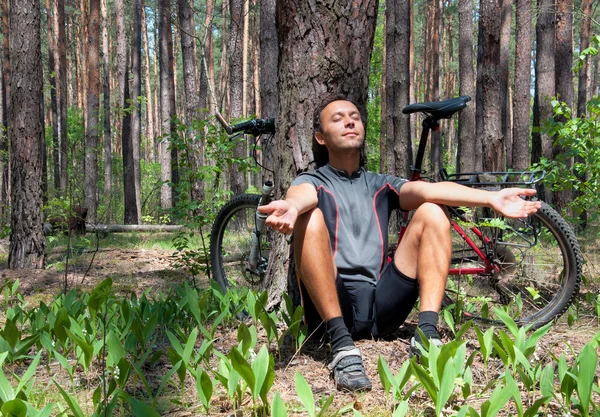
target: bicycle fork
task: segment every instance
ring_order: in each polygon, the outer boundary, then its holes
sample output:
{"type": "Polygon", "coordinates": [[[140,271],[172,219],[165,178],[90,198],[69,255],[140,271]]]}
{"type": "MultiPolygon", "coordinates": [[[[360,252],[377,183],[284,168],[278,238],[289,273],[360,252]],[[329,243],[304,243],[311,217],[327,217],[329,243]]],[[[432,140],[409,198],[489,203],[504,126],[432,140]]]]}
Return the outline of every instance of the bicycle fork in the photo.
{"type": "MultiPolygon", "coordinates": [[[[251,273],[260,274],[265,273],[264,266],[259,264],[261,242],[262,236],[264,232],[267,215],[259,212],[257,207],[255,215],[255,228],[252,235],[249,258],[248,258],[246,266],[246,271],[251,273]]],[[[262,195],[260,200],[258,206],[268,205],[272,199],[272,194],[274,187],[273,183],[270,181],[265,181],[262,191],[262,195]]]]}

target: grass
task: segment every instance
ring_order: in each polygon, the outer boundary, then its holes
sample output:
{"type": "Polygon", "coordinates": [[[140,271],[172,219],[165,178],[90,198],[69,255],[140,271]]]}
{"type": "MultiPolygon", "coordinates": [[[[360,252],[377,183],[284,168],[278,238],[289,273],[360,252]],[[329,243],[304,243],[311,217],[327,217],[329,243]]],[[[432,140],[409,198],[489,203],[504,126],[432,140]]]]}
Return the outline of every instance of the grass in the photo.
{"type": "MultiPolygon", "coordinates": [[[[147,250],[176,250],[172,240],[176,236],[174,233],[162,232],[132,232],[130,233],[109,233],[103,236],[99,235],[99,248],[105,249],[108,248],[147,250]]],[[[71,246],[74,248],[95,248],[97,236],[93,234],[88,234],[84,236],[71,236],[71,246]]],[[[64,235],[47,238],[47,252],[66,250],[68,243],[68,237],[64,235]]],[[[199,234],[194,233],[191,237],[188,233],[189,247],[202,247],[202,241],[199,234]]]]}

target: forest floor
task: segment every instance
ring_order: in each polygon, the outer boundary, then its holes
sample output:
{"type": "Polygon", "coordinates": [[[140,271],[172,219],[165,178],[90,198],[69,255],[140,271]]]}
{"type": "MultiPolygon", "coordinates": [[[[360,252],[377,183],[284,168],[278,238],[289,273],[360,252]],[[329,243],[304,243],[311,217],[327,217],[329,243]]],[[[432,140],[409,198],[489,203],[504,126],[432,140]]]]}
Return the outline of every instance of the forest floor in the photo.
{"type": "MultiPolygon", "coordinates": [[[[367,371],[373,383],[373,391],[356,395],[337,392],[327,370],[328,348],[316,342],[306,344],[300,353],[295,353],[291,346],[284,346],[280,354],[275,356],[276,378],[270,396],[277,390],[290,409],[289,404],[299,404],[295,389],[295,374],[297,370],[306,378],[317,400],[335,394],[333,409],[339,410],[347,406],[360,410],[364,415],[390,415],[388,403],[377,372],[377,364],[380,355],[385,359],[394,375],[408,358],[409,341],[416,324],[413,317],[388,339],[384,340],[358,340],[357,345],[361,350],[367,371]]],[[[172,268],[174,250],[154,249],[104,249],[95,254],[85,253],[70,261],[66,277],[68,287],[89,291],[106,277],[111,277],[116,288],[122,293],[135,292],[139,294],[145,290],[168,292],[170,286],[190,280],[190,273],[172,268]]],[[[48,257],[50,267],[40,271],[9,271],[5,265],[0,266],[0,281],[20,279],[20,291],[29,305],[37,305],[40,301],[49,302],[64,289],[65,279],[64,264],[56,254],[48,257]]],[[[580,314],[570,327],[565,318],[561,319],[538,344],[539,360],[549,359],[551,354],[572,356],[600,330],[597,317],[591,314],[580,314]]],[[[481,389],[489,381],[504,372],[501,361],[488,363],[486,368],[477,355],[472,367],[474,383],[479,381],[481,389]]],[[[231,345],[237,344],[236,329],[222,328],[217,331],[216,347],[226,353],[231,345]]],[[[583,275],[595,277],[593,288],[582,288],[582,293],[590,291],[598,293],[598,273],[591,259],[598,259],[597,249],[586,255],[587,264],[583,275]]],[[[213,398],[216,412],[210,415],[231,415],[232,411],[223,394],[221,407],[218,396],[213,398]]],[[[479,348],[474,331],[467,332],[467,355],[479,348]]],[[[199,408],[195,412],[174,408],[166,416],[183,416],[198,415],[199,408]]],[[[431,403],[423,390],[416,397],[411,399],[411,404],[431,403]]],[[[195,281],[199,287],[207,285],[206,278],[195,281]]],[[[7,243],[0,242],[0,255],[7,247],[7,243]]],[[[451,336],[450,330],[445,330],[443,336],[447,341],[451,336]]],[[[483,402],[490,395],[488,391],[486,396],[479,399],[483,402]]],[[[195,395],[195,388],[190,388],[190,395],[195,395]]],[[[259,335],[265,344],[265,334],[259,335]]]]}

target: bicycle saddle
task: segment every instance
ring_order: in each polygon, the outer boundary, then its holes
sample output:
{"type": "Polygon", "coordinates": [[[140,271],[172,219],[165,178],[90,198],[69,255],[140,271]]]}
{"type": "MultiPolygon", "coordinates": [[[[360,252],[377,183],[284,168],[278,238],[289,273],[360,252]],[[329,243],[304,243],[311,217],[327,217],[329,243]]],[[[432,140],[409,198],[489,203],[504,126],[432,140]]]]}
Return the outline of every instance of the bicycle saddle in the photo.
{"type": "Polygon", "coordinates": [[[471,96],[462,96],[437,102],[416,103],[409,105],[403,108],[402,112],[405,114],[411,114],[417,112],[422,112],[432,117],[437,120],[450,118],[453,114],[467,106],[467,102],[471,100],[471,96]]]}

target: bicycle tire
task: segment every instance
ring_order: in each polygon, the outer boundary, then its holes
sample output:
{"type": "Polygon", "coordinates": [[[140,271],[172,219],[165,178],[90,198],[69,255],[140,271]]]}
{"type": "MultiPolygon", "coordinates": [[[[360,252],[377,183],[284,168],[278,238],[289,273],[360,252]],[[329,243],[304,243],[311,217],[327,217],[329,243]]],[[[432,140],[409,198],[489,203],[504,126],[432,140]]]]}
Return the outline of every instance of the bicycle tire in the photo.
{"type": "Polygon", "coordinates": [[[211,231],[210,248],[210,258],[212,277],[219,285],[224,292],[232,288],[240,289],[241,287],[256,288],[262,283],[265,277],[266,265],[268,261],[269,243],[267,239],[263,239],[259,256],[259,269],[263,268],[263,273],[257,274],[246,271],[246,262],[248,258],[252,239],[252,233],[255,227],[255,215],[261,196],[253,194],[241,194],[234,197],[221,208],[216,218],[211,231]]]}
{"type": "MultiPolygon", "coordinates": [[[[557,319],[568,309],[579,290],[581,280],[583,259],[576,237],[568,223],[561,217],[559,213],[543,201],[539,211],[526,219],[503,219],[499,222],[491,222],[480,229],[489,240],[486,244],[481,243],[480,249],[493,257],[493,261],[500,267],[500,272],[489,276],[450,276],[444,298],[444,304],[454,303],[463,313],[465,317],[489,323],[503,325],[502,321],[493,316],[493,306],[503,306],[518,325],[529,325],[533,328],[538,328],[549,322],[557,319]],[[522,303],[520,307],[517,301],[519,296],[522,303]]],[[[463,267],[483,262],[477,260],[474,251],[453,244],[453,265],[463,267]]],[[[488,209],[488,217],[493,210],[488,209]]]]}

